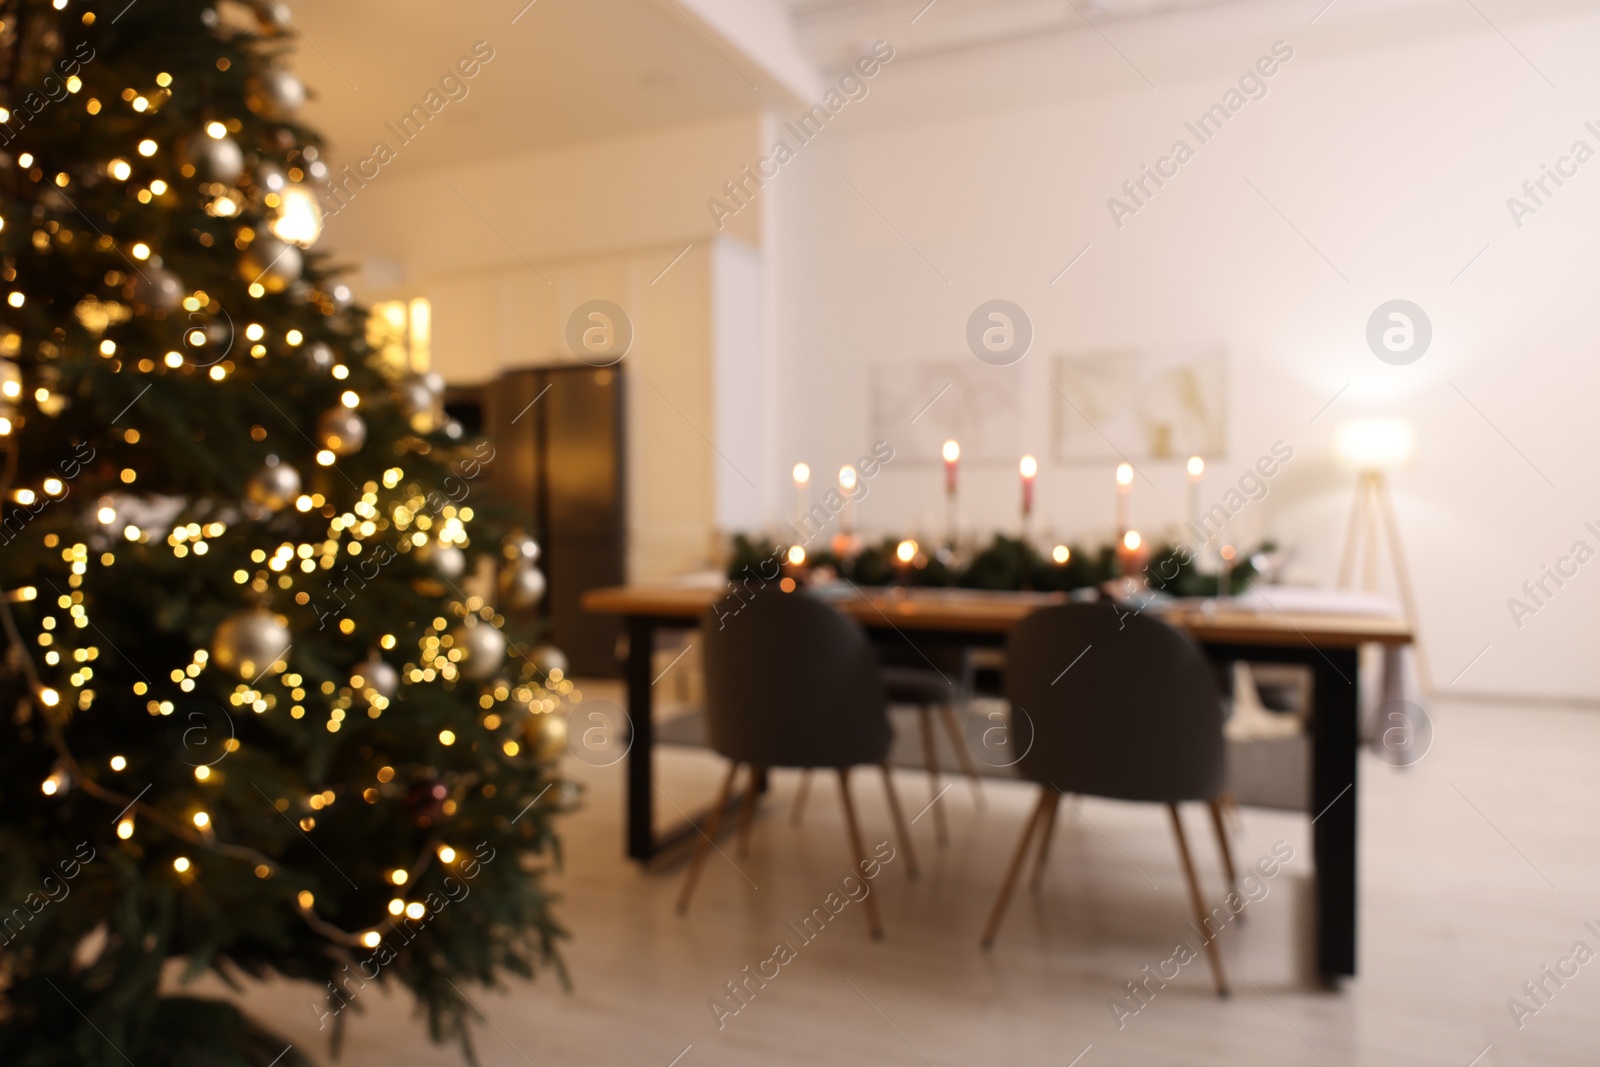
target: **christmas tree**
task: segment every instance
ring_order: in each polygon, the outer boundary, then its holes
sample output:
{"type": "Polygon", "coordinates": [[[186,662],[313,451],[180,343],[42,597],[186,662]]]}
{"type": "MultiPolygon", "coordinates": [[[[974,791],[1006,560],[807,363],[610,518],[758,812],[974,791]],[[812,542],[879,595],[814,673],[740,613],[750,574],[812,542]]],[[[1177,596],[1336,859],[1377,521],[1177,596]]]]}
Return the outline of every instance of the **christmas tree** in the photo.
{"type": "Polygon", "coordinates": [[[11,0],[0,5],[0,449],[0,625],[0,1064],[27,1065],[295,1063],[299,1054],[228,1002],[185,995],[183,981],[208,971],[234,984],[271,975],[306,981],[318,1024],[336,1035],[374,982],[408,986],[425,1010],[434,1040],[459,1040],[471,1057],[465,988],[560,965],[545,873],[560,858],[551,820],[570,799],[552,774],[571,683],[546,659],[540,671],[501,613],[538,598],[537,545],[513,528],[489,529],[483,474],[494,453],[444,416],[438,379],[391,360],[368,339],[368,320],[312,245],[321,226],[314,186],[327,173],[316,135],[295,121],[305,90],[283,64],[293,25],[283,5],[169,0],[11,0]]]}

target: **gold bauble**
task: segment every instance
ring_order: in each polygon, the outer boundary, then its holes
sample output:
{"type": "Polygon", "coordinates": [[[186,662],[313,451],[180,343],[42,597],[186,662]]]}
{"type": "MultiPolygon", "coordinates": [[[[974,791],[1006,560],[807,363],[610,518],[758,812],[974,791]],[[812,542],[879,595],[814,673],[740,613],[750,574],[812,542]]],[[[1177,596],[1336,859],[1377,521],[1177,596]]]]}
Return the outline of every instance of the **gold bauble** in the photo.
{"type": "Polygon", "coordinates": [[[546,762],[556,761],[566,751],[568,732],[566,717],[558,712],[530,714],[524,728],[524,734],[527,750],[536,759],[546,762]]]}

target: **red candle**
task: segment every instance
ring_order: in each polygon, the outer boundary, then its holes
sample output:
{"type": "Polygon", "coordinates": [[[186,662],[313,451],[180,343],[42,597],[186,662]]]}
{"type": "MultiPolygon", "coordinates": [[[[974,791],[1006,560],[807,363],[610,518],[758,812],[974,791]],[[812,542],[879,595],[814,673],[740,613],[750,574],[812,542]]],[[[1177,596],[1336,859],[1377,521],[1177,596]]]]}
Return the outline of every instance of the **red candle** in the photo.
{"type": "Polygon", "coordinates": [[[942,448],[942,454],[945,466],[946,480],[946,490],[948,494],[954,495],[957,490],[957,466],[960,454],[960,447],[953,438],[945,442],[942,448]]]}
{"type": "Polygon", "coordinates": [[[1024,518],[1028,517],[1031,513],[1033,505],[1034,484],[1038,469],[1037,459],[1031,455],[1025,455],[1021,460],[1019,465],[1022,482],[1022,511],[1024,518]]]}

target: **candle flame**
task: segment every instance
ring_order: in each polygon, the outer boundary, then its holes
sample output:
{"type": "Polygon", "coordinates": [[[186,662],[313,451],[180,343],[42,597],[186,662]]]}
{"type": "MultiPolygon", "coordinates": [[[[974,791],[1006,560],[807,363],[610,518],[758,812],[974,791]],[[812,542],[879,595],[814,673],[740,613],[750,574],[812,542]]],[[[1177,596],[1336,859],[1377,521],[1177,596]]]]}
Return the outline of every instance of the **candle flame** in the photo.
{"type": "Polygon", "coordinates": [[[1033,455],[1024,455],[1021,460],[1019,466],[1022,477],[1031,479],[1036,476],[1038,469],[1038,463],[1036,459],[1033,455]]]}
{"type": "Polygon", "coordinates": [[[804,485],[808,483],[810,478],[810,469],[808,464],[801,462],[795,464],[793,468],[793,479],[796,484],[804,485]]]}
{"type": "Polygon", "coordinates": [[[1187,472],[1193,478],[1198,478],[1203,474],[1205,467],[1205,463],[1202,457],[1197,455],[1189,458],[1187,462],[1187,472]]]}
{"type": "Polygon", "coordinates": [[[960,445],[953,439],[945,441],[942,447],[942,456],[946,463],[954,463],[959,459],[960,453],[960,445]]]}
{"type": "Polygon", "coordinates": [[[1130,486],[1133,480],[1134,472],[1132,465],[1125,462],[1118,465],[1116,469],[1116,480],[1119,485],[1124,486],[1130,486]]]}
{"type": "Polygon", "coordinates": [[[1124,548],[1130,551],[1134,551],[1140,548],[1142,541],[1141,535],[1135,530],[1128,530],[1124,536],[1123,541],[1124,548]]]}
{"type": "Polygon", "coordinates": [[[913,540],[903,540],[897,547],[896,553],[897,557],[901,562],[909,563],[916,557],[919,545],[913,540]]]}

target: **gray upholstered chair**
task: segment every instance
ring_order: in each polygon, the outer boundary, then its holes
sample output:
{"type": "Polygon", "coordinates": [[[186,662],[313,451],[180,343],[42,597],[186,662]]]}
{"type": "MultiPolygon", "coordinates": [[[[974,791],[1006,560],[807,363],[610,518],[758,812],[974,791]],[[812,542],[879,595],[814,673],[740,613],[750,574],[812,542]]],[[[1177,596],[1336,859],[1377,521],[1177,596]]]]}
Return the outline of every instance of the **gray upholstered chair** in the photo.
{"type": "MultiPolygon", "coordinates": [[[[912,877],[916,872],[914,855],[887,761],[891,735],[877,657],[862,627],[834,608],[803,594],[768,590],[745,600],[731,596],[710,610],[704,628],[705,713],[710,746],[731,763],[708,824],[693,854],[677,907],[685,911],[742,763],[750,770],[741,810],[740,851],[745,848],[761,777],[771,768],[833,768],[837,771],[850,842],[858,864],[866,859],[848,780],[849,769],[863,764],[880,766],[893,819],[912,877]]],[[[872,936],[882,935],[874,894],[864,898],[872,936]]]]}
{"type": "MultiPolygon", "coordinates": [[[[1034,881],[1037,888],[1048,852],[1057,807],[1063,795],[1073,793],[1167,805],[1197,922],[1203,930],[1207,916],[1179,814],[1178,803],[1204,800],[1209,806],[1231,888],[1236,876],[1217,801],[1224,790],[1225,756],[1221,707],[1211,666],[1192,639],[1153,617],[1120,611],[1104,604],[1066,604],[1036,611],[1014,630],[1007,645],[1006,686],[1016,744],[1028,747],[1016,766],[1020,776],[1041,784],[1040,794],[1003,881],[981,943],[991,946],[1033,836],[1039,839],[1034,881]]],[[[1227,986],[1214,938],[1206,943],[1218,993],[1226,996],[1227,986]]]]}

